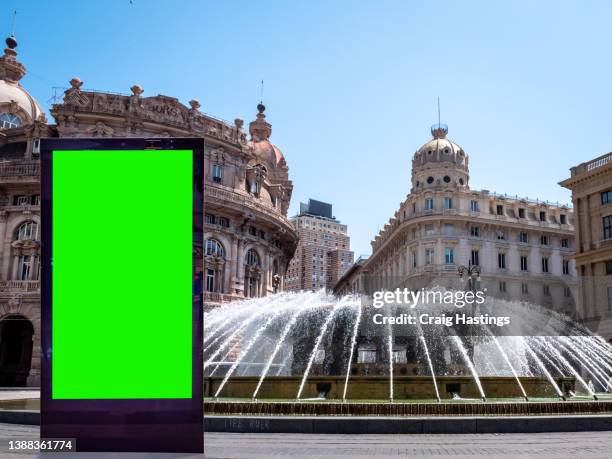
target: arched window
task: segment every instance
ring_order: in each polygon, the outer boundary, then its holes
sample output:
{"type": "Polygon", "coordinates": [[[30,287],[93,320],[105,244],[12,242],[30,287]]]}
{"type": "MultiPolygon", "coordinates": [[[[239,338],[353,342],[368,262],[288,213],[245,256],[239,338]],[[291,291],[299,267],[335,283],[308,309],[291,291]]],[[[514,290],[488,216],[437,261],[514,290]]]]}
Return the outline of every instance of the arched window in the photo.
{"type": "Polygon", "coordinates": [[[255,196],[259,196],[260,190],[260,184],[258,180],[253,180],[253,181],[251,184],[251,193],[255,195],[255,196]]]}
{"type": "Polygon", "coordinates": [[[33,221],[29,221],[20,225],[19,228],[15,231],[14,238],[16,240],[39,240],[39,224],[33,221]]]}
{"type": "Polygon", "coordinates": [[[0,129],[4,129],[15,128],[21,126],[22,122],[21,118],[19,116],[9,113],[3,112],[5,113],[0,113],[0,129]]]}
{"type": "Polygon", "coordinates": [[[220,257],[224,257],[224,249],[221,243],[218,241],[214,239],[208,239],[206,243],[206,255],[211,256],[220,257]]]}
{"type": "Polygon", "coordinates": [[[255,250],[253,249],[249,249],[246,255],[246,264],[251,267],[260,266],[260,260],[259,256],[255,250]]]}

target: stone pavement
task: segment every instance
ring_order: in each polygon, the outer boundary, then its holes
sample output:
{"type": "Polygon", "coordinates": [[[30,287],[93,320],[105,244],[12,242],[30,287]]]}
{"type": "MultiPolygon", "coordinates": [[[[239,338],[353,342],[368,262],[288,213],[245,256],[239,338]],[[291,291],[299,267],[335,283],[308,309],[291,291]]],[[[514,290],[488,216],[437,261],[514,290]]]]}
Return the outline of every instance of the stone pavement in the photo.
{"type": "Polygon", "coordinates": [[[261,434],[213,433],[205,434],[205,455],[167,454],[57,453],[43,455],[29,454],[12,454],[7,451],[7,439],[33,439],[38,437],[38,427],[0,423],[0,459],[44,457],[55,459],[73,458],[102,459],[118,458],[153,459],[238,458],[297,458],[320,459],[385,458],[393,457],[410,458],[437,458],[470,459],[485,458],[590,459],[608,459],[612,457],[612,432],[545,433],[529,434],[389,435],[261,434]]]}

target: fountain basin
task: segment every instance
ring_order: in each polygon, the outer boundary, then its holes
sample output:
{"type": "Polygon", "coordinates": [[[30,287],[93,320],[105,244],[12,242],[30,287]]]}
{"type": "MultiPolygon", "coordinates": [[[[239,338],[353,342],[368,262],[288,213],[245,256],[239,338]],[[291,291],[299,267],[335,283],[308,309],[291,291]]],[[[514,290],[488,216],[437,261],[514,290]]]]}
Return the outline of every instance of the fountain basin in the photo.
{"type": "MultiPolygon", "coordinates": [[[[389,400],[389,376],[351,376],[348,386],[346,399],[351,400],[389,400]]],[[[394,400],[412,399],[436,401],[436,395],[431,376],[393,376],[394,400]]],[[[307,379],[300,398],[305,399],[323,397],[327,399],[342,400],[345,381],[344,376],[321,376],[313,375],[307,379]]],[[[274,399],[282,399],[291,400],[296,398],[301,380],[301,376],[279,376],[265,378],[257,396],[257,400],[274,399]]],[[[479,391],[473,379],[468,376],[438,376],[436,380],[441,399],[452,399],[454,393],[464,399],[480,399],[479,391]]],[[[481,381],[486,398],[517,398],[523,397],[514,377],[504,377],[482,376],[481,381]]],[[[218,397],[250,399],[259,381],[259,377],[233,377],[223,388],[218,397]]],[[[544,377],[520,377],[528,397],[558,398],[549,380],[544,377]]],[[[223,380],[223,377],[205,377],[204,382],[204,397],[213,397],[223,380]]],[[[575,391],[575,379],[571,377],[559,377],[554,379],[564,394],[569,395],[569,391],[575,391]]]]}

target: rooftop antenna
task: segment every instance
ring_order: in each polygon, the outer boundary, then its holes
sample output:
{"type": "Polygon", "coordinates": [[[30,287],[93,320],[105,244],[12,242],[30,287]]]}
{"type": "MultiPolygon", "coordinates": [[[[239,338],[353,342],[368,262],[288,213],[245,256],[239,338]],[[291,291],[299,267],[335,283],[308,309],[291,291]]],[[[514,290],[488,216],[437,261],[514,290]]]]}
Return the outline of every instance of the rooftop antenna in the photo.
{"type": "Polygon", "coordinates": [[[11,24],[11,36],[14,36],[16,20],[16,16],[17,12],[15,9],[13,12],[11,24]]]}
{"type": "Polygon", "coordinates": [[[260,86],[260,103],[263,103],[264,85],[264,81],[262,78],[260,86]]]}
{"type": "Polygon", "coordinates": [[[441,121],[440,112],[440,99],[439,95],[437,100],[438,116],[438,129],[440,126],[441,121]]]}

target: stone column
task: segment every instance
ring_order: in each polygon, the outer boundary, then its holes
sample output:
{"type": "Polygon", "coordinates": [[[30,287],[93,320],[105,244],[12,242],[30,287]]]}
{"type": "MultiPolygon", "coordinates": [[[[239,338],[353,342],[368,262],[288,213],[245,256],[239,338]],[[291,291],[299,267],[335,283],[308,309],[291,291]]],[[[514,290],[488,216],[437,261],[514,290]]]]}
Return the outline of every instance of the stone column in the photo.
{"type": "Polygon", "coordinates": [[[5,240],[5,235],[7,224],[8,216],[6,211],[0,211],[0,244],[4,244],[4,248],[0,246],[0,279],[9,279],[8,262],[9,262],[10,242],[8,241],[4,242],[5,240]],[[3,270],[3,261],[6,260],[6,266],[3,270]]]}
{"type": "Polygon", "coordinates": [[[34,331],[34,335],[32,336],[33,344],[32,354],[31,361],[31,366],[30,371],[27,378],[26,385],[29,387],[39,387],[41,383],[40,378],[41,368],[40,355],[41,344],[40,335],[40,322],[37,320],[33,321],[34,331]]]}
{"type": "Polygon", "coordinates": [[[17,280],[18,269],[19,259],[19,252],[17,249],[13,257],[13,262],[11,279],[13,280],[17,280]]]}
{"type": "Polygon", "coordinates": [[[236,272],[236,276],[238,283],[238,290],[240,290],[244,293],[246,285],[245,281],[244,272],[244,246],[245,242],[238,239],[237,242],[236,272]]]}
{"type": "MultiPolygon", "coordinates": [[[[583,248],[583,251],[587,251],[593,249],[593,237],[591,221],[591,217],[589,209],[590,205],[590,197],[588,194],[583,201],[583,207],[582,212],[578,212],[579,213],[578,218],[580,217],[580,213],[584,216],[583,220],[586,226],[583,241],[585,245],[583,248]]],[[[576,223],[580,224],[580,220],[576,223]]]]}

